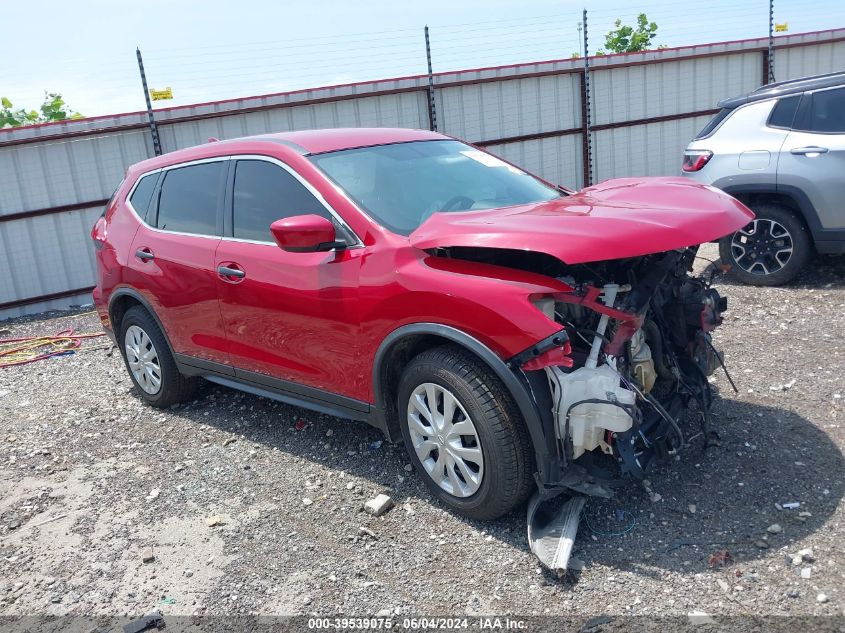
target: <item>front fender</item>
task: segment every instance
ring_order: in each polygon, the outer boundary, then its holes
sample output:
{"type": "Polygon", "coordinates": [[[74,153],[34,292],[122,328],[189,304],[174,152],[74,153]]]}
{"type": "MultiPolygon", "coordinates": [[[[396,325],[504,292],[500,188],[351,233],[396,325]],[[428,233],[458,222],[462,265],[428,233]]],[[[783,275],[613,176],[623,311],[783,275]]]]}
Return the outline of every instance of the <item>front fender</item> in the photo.
{"type": "Polygon", "coordinates": [[[506,267],[464,260],[433,256],[413,249],[397,254],[392,266],[396,272],[396,282],[385,289],[367,283],[368,269],[362,270],[362,293],[371,297],[365,304],[362,322],[367,325],[365,332],[373,337],[370,348],[374,350],[389,333],[399,327],[415,323],[437,323],[465,332],[492,350],[502,359],[507,359],[559,331],[560,325],[542,313],[531,301],[532,297],[572,292],[572,288],[563,282],[547,276],[506,267]]]}

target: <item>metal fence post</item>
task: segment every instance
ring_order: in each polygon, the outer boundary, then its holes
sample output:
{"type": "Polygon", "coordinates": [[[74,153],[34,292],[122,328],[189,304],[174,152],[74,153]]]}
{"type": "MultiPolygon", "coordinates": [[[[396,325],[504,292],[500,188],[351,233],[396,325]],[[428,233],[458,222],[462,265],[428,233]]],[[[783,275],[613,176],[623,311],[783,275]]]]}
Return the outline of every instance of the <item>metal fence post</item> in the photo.
{"type": "Polygon", "coordinates": [[[591,105],[589,65],[588,32],[587,11],[585,7],[583,11],[583,39],[584,71],[582,77],[582,134],[583,138],[582,145],[582,155],[584,182],[584,186],[589,186],[593,183],[592,166],[591,118],[591,105]]]}
{"type": "Polygon", "coordinates": [[[136,48],[137,59],[144,92],[149,122],[150,131],[155,155],[159,157],[162,153],[162,149],[152,106],[141,53],[140,49],[136,48]]]}
{"type": "Polygon", "coordinates": [[[774,4],[774,0],[769,0],[769,24],[767,57],[768,69],[768,83],[775,82],[774,65],[774,4]]]}
{"type": "Polygon", "coordinates": [[[429,33],[429,27],[426,25],[424,29],[427,62],[428,78],[428,103],[429,125],[431,131],[438,131],[437,122],[435,100],[434,86],[432,62],[429,33]]]}

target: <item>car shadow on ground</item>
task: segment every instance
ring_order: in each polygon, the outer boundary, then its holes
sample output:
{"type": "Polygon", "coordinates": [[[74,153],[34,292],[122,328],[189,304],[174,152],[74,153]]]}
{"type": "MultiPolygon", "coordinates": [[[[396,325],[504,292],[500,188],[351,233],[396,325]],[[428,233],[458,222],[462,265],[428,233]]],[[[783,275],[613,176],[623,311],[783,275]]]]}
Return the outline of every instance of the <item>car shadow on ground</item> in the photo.
{"type": "MultiPolygon", "coordinates": [[[[794,279],[781,287],[788,288],[845,288],[845,255],[815,255],[794,279]]],[[[708,263],[702,274],[706,277],[712,274],[715,283],[719,285],[741,286],[745,285],[729,272],[725,273],[721,271],[722,260],[718,258],[714,260],[708,259],[708,263]]]]}
{"type": "MultiPolygon", "coordinates": [[[[784,409],[719,397],[713,403],[714,429],[720,434],[720,444],[704,450],[700,435],[671,463],[658,465],[649,471],[650,492],[637,482],[619,490],[612,500],[588,499],[573,555],[592,566],[598,565],[658,577],[666,570],[684,574],[698,573],[721,563],[751,564],[769,550],[786,546],[789,552],[801,548],[798,544],[821,528],[836,509],[845,491],[845,461],[839,448],[823,430],[804,417],[784,409]],[[792,503],[801,504],[793,509],[778,509],[792,503]]],[[[418,475],[405,471],[408,460],[403,446],[383,442],[380,432],[364,424],[327,416],[208,384],[196,402],[173,412],[183,418],[241,434],[246,441],[262,444],[294,456],[372,482],[372,490],[387,491],[400,505],[406,501],[438,507],[418,475]]],[[[519,551],[529,552],[524,505],[506,517],[490,522],[471,521],[453,514],[454,520],[462,521],[519,551]]],[[[577,583],[578,573],[561,576],[546,572],[548,582],[577,583]]],[[[398,507],[399,520],[419,521],[419,517],[406,518],[398,507]]],[[[687,428],[689,438],[698,430],[687,428]]]]}
{"type": "Polygon", "coordinates": [[[841,450],[824,431],[804,417],[784,409],[728,399],[717,399],[714,405],[715,425],[720,435],[720,444],[704,451],[699,437],[676,462],[658,467],[649,473],[652,494],[639,485],[620,492],[613,501],[591,501],[586,512],[593,529],[583,523],[577,548],[585,560],[650,575],[666,570],[691,574],[732,562],[751,565],[769,550],[786,547],[789,554],[802,547],[798,544],[824,526],[836,509],[845,491],[842,475],[845,464],[841,450]]]}

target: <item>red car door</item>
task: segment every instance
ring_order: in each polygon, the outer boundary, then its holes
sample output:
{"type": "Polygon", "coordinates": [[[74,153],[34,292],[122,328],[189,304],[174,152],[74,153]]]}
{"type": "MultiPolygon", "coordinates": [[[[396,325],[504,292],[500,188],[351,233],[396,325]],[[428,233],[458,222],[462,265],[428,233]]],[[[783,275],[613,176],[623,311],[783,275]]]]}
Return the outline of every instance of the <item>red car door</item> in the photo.
{"type": "Polygon", "coordinates": [[[222,233],[222,212],[228,160],[221,159],[164,170],[148,212],[133,241],[127,282],[145,296],[161,321],[174,353],[225,365],[229,362],[223,325],[218,302],[218,279],[214,267],[214,258],[222,233]]]}
{"type": "Polygon", "coordinates": [[[362,401],[368,398],[369,376],[350,375],[348,370],[359,349],[358,279],[363,248],[355,248],[357,239],[328,209],[309,186],[278,160],[251,156],[233,161],[234,172],[230,177],[227,213],[231,210],[231,225],[217,249],[215,264],[218,275],[218,290],[230,357],[239,378],[319,399],[326,392],[362,401]],[[318,214],[333,220],[339,228],[338,239],[344,238],[351,248],[327,252],[285,252],[276,245],[269,229],[271,223],[279,219],[304,214],[318,214]]]}

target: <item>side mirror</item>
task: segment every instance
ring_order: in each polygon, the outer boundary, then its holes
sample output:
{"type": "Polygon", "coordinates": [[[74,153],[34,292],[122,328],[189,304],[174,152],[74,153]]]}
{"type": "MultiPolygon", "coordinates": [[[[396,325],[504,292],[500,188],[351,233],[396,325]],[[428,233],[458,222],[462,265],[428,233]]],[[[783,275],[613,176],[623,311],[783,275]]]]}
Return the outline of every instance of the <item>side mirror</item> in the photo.
{"type": "Polygon", "coordinates": [[[336,241],[336,234],[334,224],[327,218],[313,214],[288,217],[271,223],[270,230],[278,246],[283,250],[291,252],[310,252],[325,251],[346,247],[345,243],[336,241]]]}

